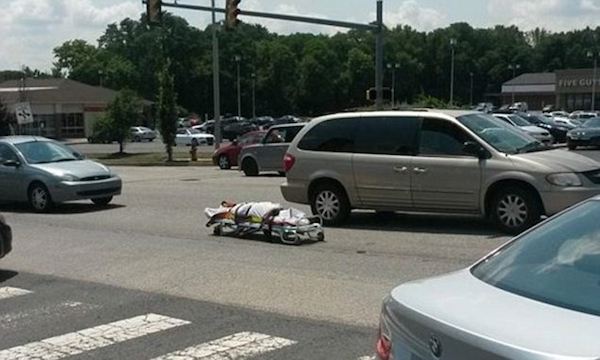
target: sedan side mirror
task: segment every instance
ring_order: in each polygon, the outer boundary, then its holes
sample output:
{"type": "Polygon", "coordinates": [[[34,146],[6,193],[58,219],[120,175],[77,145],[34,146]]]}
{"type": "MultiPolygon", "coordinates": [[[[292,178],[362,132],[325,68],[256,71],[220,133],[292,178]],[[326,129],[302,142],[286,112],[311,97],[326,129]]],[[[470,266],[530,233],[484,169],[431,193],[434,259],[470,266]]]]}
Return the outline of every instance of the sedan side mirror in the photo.
{"type": "Polygon", "coordinates": [[[20,166],[22,164],[19,161],[15,160],[7,160],[3,162],[3,166],[10,167],[14,167],[16,168],[20,166]]]}
{"type": "Polygon", "coordinates": [[[463,150],[465,153],[476,156],[480,159],[485,159],[489,158],[489,154],[487,150],[477,142],[476,142],[469,141],[464,143],[463,150]]]}

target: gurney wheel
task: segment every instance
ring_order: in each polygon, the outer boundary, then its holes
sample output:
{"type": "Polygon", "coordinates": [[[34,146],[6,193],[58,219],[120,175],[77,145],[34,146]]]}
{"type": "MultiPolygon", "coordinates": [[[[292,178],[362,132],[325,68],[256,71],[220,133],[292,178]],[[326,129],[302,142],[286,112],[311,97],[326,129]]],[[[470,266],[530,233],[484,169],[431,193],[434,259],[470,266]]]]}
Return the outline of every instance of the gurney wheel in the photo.
{"type": "Polygon", "coordinates": [[[324,241],[325,239],[324,232],[323,234],[322,232],[318,234],[317,237],[317,241],[324,241]]]}
{"type": "Polygon", "coordinates": [[[217,236],[221,236],[222,234],[222,226],[220,225],[218,225],[213,228],[213,235],[217,236]]]}

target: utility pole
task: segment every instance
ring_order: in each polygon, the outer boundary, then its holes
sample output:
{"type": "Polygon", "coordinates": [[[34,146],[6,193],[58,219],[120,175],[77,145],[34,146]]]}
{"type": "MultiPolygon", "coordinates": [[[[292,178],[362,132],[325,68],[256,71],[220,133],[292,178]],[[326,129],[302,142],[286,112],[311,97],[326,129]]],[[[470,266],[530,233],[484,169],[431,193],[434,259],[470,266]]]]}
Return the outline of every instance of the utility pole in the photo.
{"type": "Polygon", "coordinates": [[[222,141],[220,111],[220,99],[219,56],[219,48],[217,32],[216,11],[215,0],[211,0],[212,4],[212,36],[213,68],[213,87],[214,109],[214,121],[215,149],[219,148],[222,141]]]}
{"type": "Polygon", "coordinates": [[[455,51],[455,46],[457,42],[457,40],[453,38],[451,40],[450,38],[451,54],[451,71],[450,98],[450,106],[454,105],[454,77],[455,67],[454,63],[455,51]]]}
{"type": "Polygon", "coordinates": [[[401,66],[397,63],[394,64],[388,63],[387,68],[392,70],[392,77],[391,96],[391,104],[393,108],[395,105],[395,83],[396,75],[396,71],[401,66]]]}
{"type": "Polygon", "coordinates": [[[473,106],[473,81],[474,73],[472,72],[470,72],[470,105],[473,106]]]}
{"type": "Polygon", "coordinates": [[[595,112],[596,107],[595,104],[596,92],[596,88],[598,83],[597,64],[598,57],[600,54],[600,52],[596,53],[590,51],[586,54],[589,58],[593,58],[594,66],[592,83],[591,108],[591,112],[595,112]]]}
{"type": "Polygon", "coordinates": [[[256,75],[254,72],[251,74],[252,80],[252,117],[254,121],[256,118],[256,75]]]}
{"type": "Polygon", "coordinates": [[[240,72],[240,68],[241,56],[239,55],[235,55],[235,60],[237,67],[237,103],[238,109],[237,114],[238,112],[238,117],[241,117],[241,89],[240,72]]]}
{"type": "MultiPolygon", "coordinates": [[[[512,70],[512,80],[514,80],[516,76],[516,71],[522,66],[519,64],[509,64],[508,68],[510,69],[508,70],[512,70]]],[[[515,84],[511,85],[511,104],[512,106],[515,102],[515,84]]]]}
{"type": "Polygon", "coordinates": [[[377,28],[376,33],[376,98],[376,110],[383,110],[383,43],[383,0],[377,0],[377,17],[376,24],[377,28]]]}

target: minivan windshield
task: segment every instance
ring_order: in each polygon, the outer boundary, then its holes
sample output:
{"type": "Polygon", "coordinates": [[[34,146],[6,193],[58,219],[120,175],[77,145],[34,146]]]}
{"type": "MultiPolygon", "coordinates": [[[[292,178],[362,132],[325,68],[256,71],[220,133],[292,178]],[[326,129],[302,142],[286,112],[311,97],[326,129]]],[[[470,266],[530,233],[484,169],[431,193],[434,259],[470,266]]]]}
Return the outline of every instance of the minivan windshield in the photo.
{"type": "Polygon", "coordinates": [[[520,130],[490,115],[484,114],[471,114],[458,117],[458,121],[475,133],[483,140],[499,151],[509,154],[514,154],[546,150],[548,148],[520,130]]]}
{"type": "Polygon", "coordinates": [[[474,276],[495,287],[532,299],[560,307],[600,316],[600,233],[600,201],[592,200],[578,206],[543,225],[501,249],[475,266],[471,271],[474,276]]]}

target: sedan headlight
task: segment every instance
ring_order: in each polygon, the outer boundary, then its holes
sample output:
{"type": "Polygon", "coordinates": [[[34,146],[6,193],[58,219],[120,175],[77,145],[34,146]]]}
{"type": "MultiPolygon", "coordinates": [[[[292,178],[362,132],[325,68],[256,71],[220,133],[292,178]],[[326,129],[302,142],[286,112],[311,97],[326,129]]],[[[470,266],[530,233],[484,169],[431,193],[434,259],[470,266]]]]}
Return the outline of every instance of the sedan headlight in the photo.
{"type": "Polygon", "coordinates": [[[573,187],[582,186],[582,183],[579,177],[574,173],[559,173],[553,174],[547,176],[546,178],[549,183],[556,186],[565,187],[573,187]]]}
{"type": "Polygon", "coordinates": [[[77,177],[71,174],[64,174],[59,178],[64,181],[78,181],[81,180],[77,177]]]}

